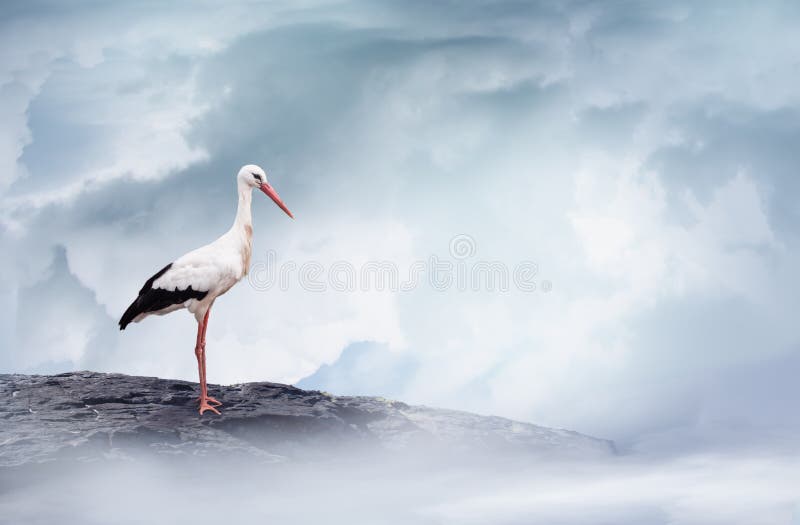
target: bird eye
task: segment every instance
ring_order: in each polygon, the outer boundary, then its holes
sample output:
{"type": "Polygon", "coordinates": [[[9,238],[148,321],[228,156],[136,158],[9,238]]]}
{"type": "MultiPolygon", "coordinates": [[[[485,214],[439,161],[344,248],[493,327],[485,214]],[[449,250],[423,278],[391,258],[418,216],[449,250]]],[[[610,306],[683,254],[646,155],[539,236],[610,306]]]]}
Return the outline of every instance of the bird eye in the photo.
{"type": "Polygon", "coordinates": [[[256,180],[260,182],[262,181],[262,177],[258,174],[254,173],[252,175],[254,176],[256,180]]]}

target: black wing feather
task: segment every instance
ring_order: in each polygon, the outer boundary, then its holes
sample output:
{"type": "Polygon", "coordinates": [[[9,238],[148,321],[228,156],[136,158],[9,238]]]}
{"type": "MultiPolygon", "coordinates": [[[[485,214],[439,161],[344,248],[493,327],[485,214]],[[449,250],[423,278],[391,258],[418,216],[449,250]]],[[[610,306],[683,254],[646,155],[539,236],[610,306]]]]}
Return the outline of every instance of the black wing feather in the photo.
{"type": "Polygon", "coordinates": [[[172,305],[179,304],[193,298],[201,301],[208,293],[208,291],[203,291],[193,290],[191,286],[184,290],[168,290],[152,287],[154,282],[171,268],[172,263],[170,263],[147,280],[139,292],[137,299],[130,305],[122,316],[119,322],[120,330],[124,330],[130,322],[140,314],[159,311],[172,305]]]}

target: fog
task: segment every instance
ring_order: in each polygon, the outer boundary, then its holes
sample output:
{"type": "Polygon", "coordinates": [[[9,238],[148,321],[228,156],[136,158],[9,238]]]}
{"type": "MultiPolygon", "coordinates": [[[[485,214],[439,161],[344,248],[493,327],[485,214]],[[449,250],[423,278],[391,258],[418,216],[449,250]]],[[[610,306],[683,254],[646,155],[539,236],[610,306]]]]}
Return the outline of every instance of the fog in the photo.
{"type": "Polygon", "coordinates": [[[800,508],[796,487],[800,486],[800,467],[797,456],[753,452],[717,454],[706,453],[664,458],[621,456],[599,461],[549,461],[483,457],[456,464],[432,457],[401,457],[389,459],[343,457],[324,462],[257,464],[198,457],[186,463],[119,459],[106,462],[42,467],[41,471],[3,472],[0,500],[0,521],[7,523],[77,524],[138,523],[243,523],[285,520],[290,523],[436,523],[657,524],[735,524],[800,523],[800,508]]]}

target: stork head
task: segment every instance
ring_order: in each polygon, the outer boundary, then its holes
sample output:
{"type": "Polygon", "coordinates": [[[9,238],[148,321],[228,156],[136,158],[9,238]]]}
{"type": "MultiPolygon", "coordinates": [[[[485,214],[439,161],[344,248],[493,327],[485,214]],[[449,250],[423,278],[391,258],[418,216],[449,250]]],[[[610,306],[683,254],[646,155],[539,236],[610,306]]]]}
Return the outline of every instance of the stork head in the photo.
{"type": "Polygon", "coordinates": [[[250,164],[242,167],[238,174],[238,179],[240,184],[244,184],[252,188],[258,188],[275,202],[289,217],[294,218],[292,214],[283,202],[277,193],[268,182],[265,171],[259,166],[250,164]]]}

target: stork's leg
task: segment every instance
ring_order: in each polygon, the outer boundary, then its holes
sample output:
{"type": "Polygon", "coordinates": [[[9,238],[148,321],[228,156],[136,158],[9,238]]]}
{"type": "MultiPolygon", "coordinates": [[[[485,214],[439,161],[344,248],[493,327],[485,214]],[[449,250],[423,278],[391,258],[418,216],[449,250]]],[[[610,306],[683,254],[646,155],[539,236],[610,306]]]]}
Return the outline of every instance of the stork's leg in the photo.
{"type": "Polygon", "coordinates": [[[200,381],[200,396],[199,400],[200,404],[199,411],[201,415],[208,409],[217,414],[221,413],[209,403],[213,402],[220,404],[216,399],[210,398],[207,394],[206,372],[205,361],[205,335],[210,311],[210,307],[206,313],[203,320],[198,325],[198,331],[195,352],[198,362],[198,366],[200,381]]]}
{"type": "MultiPolygon", "coordinates": [[[[208,325],[208,321],[211,307],[209,306],[204,318],[201,340],[201,343],[203,351],[203,358],[202,362],[203,370],[202,372],[204,380],[206,375],[205,356],[206,334],[208,325]]],[[[211,404],[217,406],[221,406],[223,403],[212,397],[208,395],[207,388],[206,384],[205,396],[207,401],[211,404]]]]}

